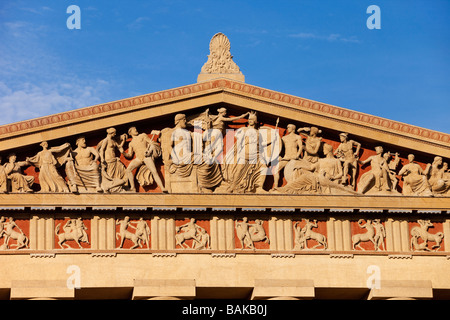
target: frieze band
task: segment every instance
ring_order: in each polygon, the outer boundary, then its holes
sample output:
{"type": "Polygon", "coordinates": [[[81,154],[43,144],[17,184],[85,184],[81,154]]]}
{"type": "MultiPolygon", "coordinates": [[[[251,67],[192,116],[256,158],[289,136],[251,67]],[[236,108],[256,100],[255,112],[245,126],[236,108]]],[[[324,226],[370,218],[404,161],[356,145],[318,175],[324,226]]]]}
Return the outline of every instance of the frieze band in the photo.
{"type": "Polygon", "coordinates": [[[106,217],[83,218],[79,217],[41,218],[35,216],[31,219],[6,217],[0,217],[0,251],[33,250],[120,250],[124,249],[153,251],[164,250],[198,251],[211,250],[231,250],[256,252],[260,250],[281,251],[315,251],[428,252],[446,251],[444,244],[444,235],[450,233],[450,220],[432,221],[428,219],[409,220],[369,218],[356,220],[349,218],[312,218],[308,216],[301,217],[262,217],[255,214],[251,216],[207,217],[191,218],[127,215],[120,218],[106,217]]]}
{"type": "Polygon", "coordinates": [[[7,162],[0,166],[0,191],[4,193],[32,193],[39,184],[37,192],[50,193],[68,193],[95,192],[100,193],[139,192],[136,183],[142,187],[155,185],[161,193],[242,193],[315,194],[438,196],[450,196],[450,174],[447,162],[438,156],[424,167],[415,162],[415,154],[407,154],[407,163],[402,163],[398,152],[392,153],[379,145],[374,148],[374,154],[362,160],[361,155],[363,144],[355,140],[346,133],[339,133],[339,144],[335,149],[330,141],[325,141],[321,135],[322,129],[313,126],[297,128],[296,124],[288,124],[286,129],[278,128],[279,118],[274,126],[260,125],[257,113],[252,111],[230,118],[225,108],[219,108],[217,114],[210,113],[209,109],[197,115],[176,114],[174,118],[175,126],[140,134],[134,125],[118,137],[115,127],[107,129],[106,137],[94,146],[88,146],[85,137],[77,137],[75,149],[68,142],[58,146],[50,146],[46,140],[40,143],[41,151],[34,155],[25,155],[23,160],[18,160],[16,153],[11,152],[6,158],[7,162]],[[35,175],[24,174],[24,168],[34,167],[35,175]],[[267,175],[273,175],[273,186],[267,187],[267,175]],[[240,124],[236,130],[228,127],[236,121],[240,124]],[[280,184],[281,174],[285,180],[280,184]]]}

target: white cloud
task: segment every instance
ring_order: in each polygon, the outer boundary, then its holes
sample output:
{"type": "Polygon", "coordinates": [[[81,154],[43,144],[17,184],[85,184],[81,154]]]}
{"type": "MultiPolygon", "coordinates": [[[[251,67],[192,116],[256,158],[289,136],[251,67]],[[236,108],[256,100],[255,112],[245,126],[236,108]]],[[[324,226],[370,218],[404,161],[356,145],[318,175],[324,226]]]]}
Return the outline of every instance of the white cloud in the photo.
{"type": "Polygon", "coordinates": [[[288,36],[292,38],[305,39],[309,39],[324,40],[330,42],[339,42],[356,43],[360,43],[356,36],[352,36],[348,37],[337,34],[321,35],[314,33],[308,33],[300,32],[302,33],[291,34],[288,36]]]}
{"type": "Polygon", "coordinates": [[[70,110],[94,105],[105,101],[110,89],[110,83],[96,76],[75,73],[67,64],[65,58],[57,55],[42,40],[47,36],[45,29],[35,30],[28,21],[8,21],[0,24],[0,28],[7,31],[4,43],[0,48],[0,125],[40,117],[70,110]]]}
{"type": "Polygon", "coordinates": [[[78,83],[56,83],[39,84],[23,83],[17,88],[12,88],[3,82],[0,82],[0,111],[2,115],[0,119],[0,125],[21,121],[88,106],[98,104],[102,102],[101,96],[104,89],[109,85],[105,80],[100,80],[88,85],[82,85],[78,83]]]}

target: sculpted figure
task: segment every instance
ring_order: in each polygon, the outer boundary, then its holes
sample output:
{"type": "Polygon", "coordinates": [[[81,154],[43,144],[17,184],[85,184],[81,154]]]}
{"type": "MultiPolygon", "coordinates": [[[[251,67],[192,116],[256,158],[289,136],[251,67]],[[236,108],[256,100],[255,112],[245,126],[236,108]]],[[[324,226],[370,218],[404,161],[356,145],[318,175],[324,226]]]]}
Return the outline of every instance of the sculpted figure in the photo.
{"type": "MultiPolygon", "coordinates": [[[[138,238],[142,241],[142,244],[146,244],[148,249],[150,249],[150,233],[151,235],[150,228],[145,220],[144,222],[142,216],[137,223],[136,221],[136,231],[135,233],[138,238]]],[[[141,247],[143,246],[141,245],[140,245],[141,247]]]]}
{"type": "Polygon", "coordinates": [[[390,187],[392,191],[396,192],[397,187],[398,183],[398,179],[396,176],[396,172],[398,165],[400,161],[398,153],[395,153],[393,162],[391,159],[392,156],[390,152],[387,152],[383,154],[383,158],[385,159],[388,169],[388,176],[387,183],[392,186],[390,187]]]}
{"type": "Polygon", "coordinates": [[[283,137],[282,140],[284,148],[284,156],[279,158],[278,166],[274,174],[274,181],[273,190],[277,190],[279,183],[280,173],[286,166],[291,160],[296,160],[300,159],[303,149],[303,145],[301,137],[296,133],[296,126],[293,124],[289,124],[287,127],[288,134],[283,137]]]}
{"type": "Polygon", "coordinates": [[[257,193],[265,193],[263,187],[266,177],[267,165],[263,158],[263,154],[267,147],[272,144],[272,141],[264,142],[259,130],[256,113],[251,113],[248,119],[248,126],[238,129],[235,136],[236,142],[231,150],[227,153],[224,168],[224,178],[228,183],[227,193],[244,193],[248,192],[257,193]]]}
{"type": "Polygon", "coordinates": [[[116,239],[121,237],[119,248],[122,248],[125,240],[127,239],[133,241],[133,246],[129,249],[134,249],[138,246],[142,248],[143,247],[142,243],[147,244],[147,246],[150,250],[149,240],[150,230],[147,223],[141,218],[137,223],[137,227],[133,226],[129,216],[125,216],[123,220],[116,220],[116,225],[120,225],[120,231],[116,233],[116,239]],[[136,230],[135,233],[128,231],[128,227],[136,230]]]}
{"type": "Polygon", "coordinates": [[[269,239],[267,236],[263,227],[263,221],[256,219],[254,224],[250,224],[247,217],[243,217],[242,222],[236,222],[235,228],[236,230],[236,234],[239,240],[241,245],[241,249],[244,249],[245,247],[255,250],[254,242],[264,241],[269,244],[269,239]]]}
{"type": "Polygon", "coordinates": [[[190,132],[186,130],[187,124],[186,116],[183,114],[176,114],[175,119],[175,128],[166,128],[162,130],[161,136],[162,156],[164,165],[168,167],[171,174],[177,174],[182,177],[186,177],[190,176],[193,168],[192,153],[192,141],[190,132]]]}
{"type": "Polygon", "coordinates": [[[117,150],[118,151],[123,154],[123,146],[126,140],[126,136],[125,134],[120,137],[120,141],[116,140],[116,128],[109,128],[107,131],[107,137],[99,142],[97,146],[97,150],[100,156],[102,183],[102,189],[106,192],[119,192],[123,191],[128,182],[126,175],[126,169],[124,165],[116,155],[117,150]]]}
{"type": "Polygon", "coordinates": [[[161,148],[159,144],[152,140],[146,133],[139,134],[135,127],[131,127],[127,133],[133,138],[129,144],[128,152],[123,153],[126,158],[131,159],[135,153],[136,156],[129,164],[126,170],[126,174],[130,187],[130,191],[135,192],[136,190],[133,173],[133,170],[139,168],[139,171],[137,175],[141,185],[151,185],[154,180],[164,193],[168,193],[157,171],[155,164],[155,159],[161,155],[161,148]]]}
{"type": "MultiPolygon", "coordinates": [[[[176,227],[176,236],[175,234],[176,245],[179,245],[182,249],[191,248],[184,242],[187,240],[193,240],[192,247],[199,249],[206,248],[201,241],[204,228],[201,227],[196,224],[196,220],[192,217],[189,222],[183,225],[176,227]]],[[[204,241],[207,239],[203,239],[204,241]]]]}
{"type": "Polygon", "coordinates": [[[30,193],[34,191],[31,188],[35,180],[33,176],[27,176],[22,173],[22,167],[30,165],[30,163],[26,161],[16,161],[17,156],[13,153],[8,156],[8,163],[4,164],[4,169],[7,176],[11,183],[11,192],[25,192],[30,193]]]}
{"type": "Polygon", "coordinates": [[[314,228],[318,228],[317,220],[313,220],[312,222],[308,219],[304,219],[306,222],[303,228],[300,227],[300,223],[296,222],[294,225],[295,239],[294,237],[295,243],[294,250],[308,249],[314,249],[320,246],[323,246],[323,250],[327,250],[327,240],[325,236],[312,230],[314,228]],[[307,244],[307,240],[314,240],[318,243],[311,248],[308,248],[307,244]]]}
{"type": "Polygon", "coordinates": [[[403,177],[403,185],[402,194],[408,196],[433,196],[426,176],[424,171],[420,165],[414,162],[415,155],[409,153],[408,158],[409,163],[402,167],[402,168],[399,172],[399,176],[403,177]]]}
{"type": "Polygon", "coordinates": [[[64,233],[59,233],[61,224],[58,224],[55,229],[55,234],[58,238],[58,244],[61,248],[65,248],[62,246],[66,246],[67,248],[71,248],[71,246],[64,242],[72,240],[76,242],[80,249],[82,249],[81,242],[85,242],[89,244],[88,236],[86,232],[87,228],[81,218],[71,219],[66,222],[63,227],[64,233]]]}
{"type": "Polygon", "coordinates": [[[432,164],[428,164],[425,170],[424,174],[428,176],[428,182],[431,188],[432,192],[436,195],[440,195],[447,194],[450,189],[450,181],[444,178],[445,170],[442,157],[436,156],[434,159],[432,164]]]}
{"type": "Polygon", "coordinates": [[[428,232],[428,229],[433,227],[433,224],[428,220],[418,220],[419,226],[413,227],[410,232],[411,236],[411,249],[414,251],[433,251],[433,248],[436,252],[441,248],[441,243],[444,237],[444,235],[441,231],[434,234],[428,232]],[[435,242],[431,249],[428,246],[428,241],[435,242]],[[419,242],[419,238],[421,241],[423,242],[419,242]]]}
{"type": "Polygon", "coordinates": [[[343,173],[343,172],[340,160],[336,159],[333,154],[333,150],[332,146],[324,143],[323,150],[326,156],[325,158],[320,158],[316,163],[312,163],[305,161],[297,161],[295,167],[293,180],[287,183],[285,186],[278,189],[279,193],[300,194],[316,193],[329,194],[355,194],[357,193],[350,188],[345,187],[340,183],[343,173]]]}
{"type": "Polygon", "coordinates": [[[384,240],[386,236],[386,232],[384,227],[381,222],[380,219],[374,219],[372,223],[375,229],[375,234],[374,239],[376,244],[375,249],[375,250],[379,250],[381,246],[381,250],[385,250],[384,240]]]}
{"type": "Polygon", "coordinates": [[[304,156],[304,160],[305,158],[308,162],[315,163],[318,161],[319,157],[319,153],[322,141],[322,138],[317,136],[317,134],[321,133],[321,129],[320,131],[317,127],[312,127],[308,128],[302,128],[298,129],[298,132],[303,132],[302,134],[306,136],[305,144],[304,151],[305,149],[304,156]],[[305,132],[309,132],[310,133],[305,133],[305,132]]]}
{"type": "Polygon", "coordinates": [[[348,140],[348,133],[342,133],[339,135],[341,143],[337,148],[334,153],[341,162],[342,162],[343,168],[342,184],[351,184],[354,190],[356,185],[356,174],[357,174],[359,154],[361,145],[360,143],[353,140],[348,140]],[[350,174],[350,183],[348,183],[348,174],[350,174]],[[357,149],[354,152],[354,147],[357,149]]]}
{"type": "Polygon", "coordinates": [[[366,233],[352,235],[352,245],[354,250],[356,250],[356,246],[357,247],[362,250],[366,250],[360,245],[361,242],[365,242],[369,241],[373,243],[374,245],[374,249],[378,251],[378,243],[375,239],[375,228],[373,224],[372,220],[368,219],[363,225],[363,219],[359,219],[358,222],[358,226],[363,229],[365,228],[366,229],[366,233]]]}
{"type": "Polygon", "coordinates": [[[69,180],[72,192],[78,192],[80,188],[86,191],[93,189],[98,192],[102,192],[100,181],[100,171],[97,162],[100,158],[100,156],[96,149],[86,145],[86,141],[84,137],[79,137],[76,141],[77,148],[71,152],[71,157],[66,164],[66,173],[69,180]]]}
{"type": "Polygon", "coordinates": [[[248,112],[239,116],[233,117],[227,117],[227,109],[223,107],[217,110],[219,114],[215,115],[210,115],[210,116],[212,123],[211,125],[213,129],[221,130],[219,131],[223,134],[225,134],[226,124],[226,122],[232,122],[243,118],[249,115],[251,113],[249,112],[248,112]]]}
{"type": "Polygon", "coordinates": [[[70,144],[66,143],[58,147],[48,148],[48,143],[45,141],[40,144],[42,151],[30,158],[26,158],[26,161],[39,169],[39,181],[41,188],[40,192],[70,192],[65,180],[61,177],[56,168],[64,164],[70,154],[70,144]]]}
{"type": "MultiPolygon", "coordinates": [[[[195,155],[192,151],[197,145],[193,144],[192,133],[187,130],[187,120],[185,114],[177,114],[175,117],[175,128],[166,128],[162,130],[161,135],[162,155],[164,165],[169,174],[178,176],[182,178],[186,178],[191,177],[195,182],[197,191],[211,193],[222,181],[222,174],[220,166],[215,160],[216,155],[211,157],[212,150],[206,146],[214,143],[210,137],[206,137],[209,131],[200,136],[200,141],[195,141],[199,146],[200,150],[196,150],[195,155]]],[[[193,190],[185,190],[189,192],[193,190]]]]}
{"type": "Polygon", "coordinates": [[[380,194],[383,190],[389,192],[391,191],[389,176],[389,168],[386,161],[382,156],[383,152],[383,148],[380,146],[375,147],[376,155],[371,156],[367,159],[359,162],[363,165],[370,163],[372,169],[361,176],[360,181],[358,185],[358,191],[364,194],[370,191],[374,191],[372,192],[380,194]]]}
{"type": "Polygon", "coordinates": [[[1,161],[2,159],[0,156],[0,193],[7,193],[8,191],[8,179],[4,166],[1,165],[1,161]]]}
{"type": "Polygon", "coordinates": [[[193,246],[193,249],[198,249],[198,250],[202,249],[206,249],[210,248],[210,237],[204,228],[198,227],[200,228],[200,232],[197,237],[197,241],[199,242],[195,242],[193,246]]]}
{"type": "Polygon", "coordinates": [[[16,246],[16,249],[28,248],[29,240],[24,233],[14,221],[12,217],[9,217],[8,221],[5,222],[5,218],[1,216],[0,221],[1,230],[0,233],[0,237],[5,236],[4,244],[2,246],[3,249],[10,249],[9,239],[16,240],[16,244],[10,246],[16,246]],[[14,228],[18,229],[20,232],[15,231],[14,228]]]}

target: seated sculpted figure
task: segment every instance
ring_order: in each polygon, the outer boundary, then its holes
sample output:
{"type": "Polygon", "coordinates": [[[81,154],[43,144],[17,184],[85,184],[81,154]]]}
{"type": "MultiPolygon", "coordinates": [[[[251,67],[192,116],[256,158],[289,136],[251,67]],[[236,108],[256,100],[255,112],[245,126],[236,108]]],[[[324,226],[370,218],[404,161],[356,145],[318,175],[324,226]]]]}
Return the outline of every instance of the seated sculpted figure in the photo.
{"type": "Polygon", "coordinates": [[[342,186],[340,182],[343,176],[343,172],[340,160],[336,159],[333,154],[333,147],[330,145],[325,143],[323,146],[323,150],[325,154],[325,158],[319,158],[316,163],[300,162],[302,161],[297,162],[294,175],[292,181],[288,182],[285,186],[278,189],[279,193],[300,194],[320,193],[323,194],[356,194],[351,187],[342,186]]]}
{"type": "Polygon", "coordinates": [[[414,154],[409,154],[408,159],[409,163],[403,166],[399,172],[399,176],[403,177],[403,185],[402,194],[408,196],[416,195],[417,196],[431,196],[432,194],[427,178],[422,167],[418,164],[414,162],[415,157],[414,154]]]}
{"type": "MultiPolygon", "coordinates": [[[[162,157],[166,172],[173,177],[176,176],[183,179],[190,179],[194,182],[195,186],[191,186],[200,192],[204,192],[211,193],[222,181],[222,173],[219,164],[214,161],[204,161],[210,159],[204,154],[205,150],[204,144],[200,145],[199,154],[193,152],[193,148],[197,146],[193,142],[192,135],[195,134],[187,130],[187,120],[185,114],[176,114],[174,120],[175,124],[175,128],[166,128],[161,131],[161,135],[162,157]]],[[[205,142],[211,143],[210,140],[205,142]]],[[[185,190],[189,192],[193,190],[185,190]]]]}
{"type": "Polygon", "coordinates": [[[71,152],[71,157],[66,164],[66,173],[69,179],[70,185],[72,192],[78,192],[80,188],[86,191],[93,189],[97,192],[103,192],[100,183],[100,173],[97,161],[99,160],[100,156],[96,149],[86,145],[86,141],[84,137],[79,137],[76,141],[77,148],[71,152]]]}
{"type": "Polygon", "coordinates": [[[34,191],[31,188],[34,182],[35,178],[32,176],[23,175],[22,171],[22,167],[31,165],[26,161],[17,161],[17,156],[13,153],[8,156],[8,162],[4,166],[6,174],[11,183],[11,192],[25,192],[29,193],[34,191]]]}
{"type": "Polygon", "coordinates": [[[450,193],[450,181],[444,178],[444,174],[445,172],[443,164],[443,158],[437,155],[434,159],[432,164],[428,164],[426,169],[424,173],[428,176],[428,181],[432,191],[434,195],[444,195],[450,193]]]}

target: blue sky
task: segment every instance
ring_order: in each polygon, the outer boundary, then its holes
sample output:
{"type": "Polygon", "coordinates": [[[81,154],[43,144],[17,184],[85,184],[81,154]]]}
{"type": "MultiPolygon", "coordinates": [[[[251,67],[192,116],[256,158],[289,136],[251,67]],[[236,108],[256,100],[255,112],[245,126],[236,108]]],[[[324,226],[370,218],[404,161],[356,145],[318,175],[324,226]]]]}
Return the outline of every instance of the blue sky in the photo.
{"type": "Polygon", "coordinates": [[[38,1],[2,0],[0,7],[0,125],[195,83],[199,72],[209,53],[209,41],[215,33],[222,32],[228,36],[235,61],[250,84],[443,132],[450,133],[450,25],[447,20],[450,13],[450,0],[407,0],[253,1],[194,1],[42,0],[38,1]],[[368,6],[375,4],[381,8],[381,29],[369,30],[366,25],[368,6]],[[70,15],[66,11],[69,5],[78,5],[81,11],[81,30],[69,30],[65,24],[70,15]]]}

